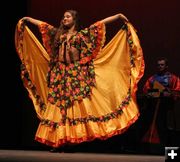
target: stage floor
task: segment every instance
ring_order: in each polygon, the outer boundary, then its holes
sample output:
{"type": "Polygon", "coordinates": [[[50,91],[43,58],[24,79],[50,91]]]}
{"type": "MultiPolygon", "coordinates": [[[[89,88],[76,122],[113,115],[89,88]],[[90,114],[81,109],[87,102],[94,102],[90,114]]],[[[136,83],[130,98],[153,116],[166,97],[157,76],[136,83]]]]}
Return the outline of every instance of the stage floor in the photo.
{"type": "Polygon", "coordinates": [[[43,151],[25,150],[0,150],[0,162],[162,162],[166,161],[164,156],[156,155],[145,155],[121,154],[117,154],[99,153],[83,153],[79,152],[73,153],[52,153],[48,151],[43,151]]]}

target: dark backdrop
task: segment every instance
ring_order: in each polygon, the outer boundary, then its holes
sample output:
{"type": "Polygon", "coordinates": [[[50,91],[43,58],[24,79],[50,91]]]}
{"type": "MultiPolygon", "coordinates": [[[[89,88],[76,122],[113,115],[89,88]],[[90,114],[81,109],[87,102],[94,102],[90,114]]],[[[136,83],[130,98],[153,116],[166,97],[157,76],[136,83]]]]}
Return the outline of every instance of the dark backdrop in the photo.
{"type": "MultiPolygon", "coordinates": [[[[96,21],[120,12],[127,16],[127,17],[137,30],[138,35],[143,49],[146,67],[144,76],[139,83],[139,88],[138,93],[141,93],[142,86],[149,75],[154,73],[156,68],[155,59],[160,56],[166,56],[169,60],[170,70],[179,76],[180,68],[179,64],[180,62],[179,48],[180,42],[180,20],[179,22],[180,9],[179,0],[173,0],[169,1],[161,0],[156,1],[154,0],[118,0],[114,1],[110,0],[99,1],[95,0],[88,1],[76,0],[25,0],[20,0],[16,2],[12,1],[6,1],[1,7],[0,43],[1,57],[1,127],[0,148],[36,148],[43,147],[42,145],[34,141],[34,136],[39,122],[34,111],[31,101],[28,96],[27,92],[23,86],[20,77],[20,62],[15,50],[14,43],[14,33],[16,24],[21,17],[29,16],[46,21],[56,26],[58,26],[63,13],[67,9],[74,9],[79,11],[84,26],[88,26],[96,21]],[[5,8],[5,12],[1,10],[5,8]]],[[[109,41],[119,28],[119,24],[115,22],[112,26],[108,25],[107,28],[107,42],[109,41]]]]}

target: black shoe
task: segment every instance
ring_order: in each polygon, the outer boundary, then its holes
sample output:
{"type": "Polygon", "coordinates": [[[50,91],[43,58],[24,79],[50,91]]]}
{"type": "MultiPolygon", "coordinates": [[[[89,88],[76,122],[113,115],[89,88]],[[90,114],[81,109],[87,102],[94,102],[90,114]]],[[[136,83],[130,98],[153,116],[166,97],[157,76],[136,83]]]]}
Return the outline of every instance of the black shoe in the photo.
{"type": "Polygon", "coordinates": [[[58,152],[58,149],[56,148],[52,148],[51,147],[50,152],[54,153],[58,152]]]}

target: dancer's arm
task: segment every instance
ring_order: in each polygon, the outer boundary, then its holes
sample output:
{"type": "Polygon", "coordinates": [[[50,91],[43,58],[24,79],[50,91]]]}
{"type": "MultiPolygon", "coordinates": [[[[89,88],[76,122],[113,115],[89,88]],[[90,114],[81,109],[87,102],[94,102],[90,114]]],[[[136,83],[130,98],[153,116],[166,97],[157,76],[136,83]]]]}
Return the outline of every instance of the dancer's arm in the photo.
{"type": "Polygon", "coordinates": [[[103,22],[105,24],[107,24],[115,21],[119,19],[121,19],[126,22],[130,21],[126,18],[127,17],[120,13],[115,15],[114,15],[106,18],[100,21],[103,22]]]}

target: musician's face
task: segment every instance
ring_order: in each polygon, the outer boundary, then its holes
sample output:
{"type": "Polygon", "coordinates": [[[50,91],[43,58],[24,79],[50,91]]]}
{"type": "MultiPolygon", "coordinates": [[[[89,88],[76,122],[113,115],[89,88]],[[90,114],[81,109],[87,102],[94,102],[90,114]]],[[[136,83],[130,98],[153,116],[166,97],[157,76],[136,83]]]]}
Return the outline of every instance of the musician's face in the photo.
{"type": "Polygon", "coordinates": [[[158,72],[161,72],[159,73],[164,72],[167,70],[168,66],[166,64],[165,60],[159,60],[157,63],[158,68],[158,72]]]}

